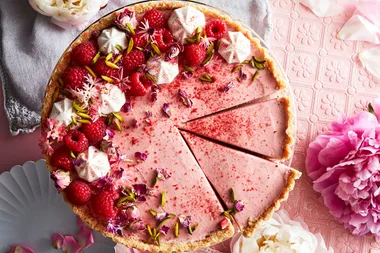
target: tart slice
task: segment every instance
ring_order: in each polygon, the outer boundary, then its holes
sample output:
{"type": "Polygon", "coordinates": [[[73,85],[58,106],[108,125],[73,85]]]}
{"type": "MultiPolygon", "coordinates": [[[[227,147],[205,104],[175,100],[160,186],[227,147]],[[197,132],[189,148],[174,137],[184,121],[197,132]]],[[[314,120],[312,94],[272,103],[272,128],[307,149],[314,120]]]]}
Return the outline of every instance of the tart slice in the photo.
{"type": "Polygon", "coordinates": [[[253,234],[255,229],[261,221],[270,218],[273,212],[279,208],[280,202],[286,200],[289,192],[293,189],[295,181],[302,174],[291,168],[284,165],[275,163],[253,156],[231,149],[209,141],[186,132],[181,132],[196,158],[206,176],[229,210],[224,213],[228,217],[233,216],[245,236],[250,238],[253,234]]]}
{"type": "Polygon", "coordinates": [[[290,147],[294,141],[290,135],[292,131],[291,114],[289,107],[289,101],[286,97],[279,99],[275,99],[230,110],[189,122],[181,125],[180,128],[191,132],[195,134],[203,136],[241,148],[270,158],[281,159],[287,159],[291,154],[290,147]]]}

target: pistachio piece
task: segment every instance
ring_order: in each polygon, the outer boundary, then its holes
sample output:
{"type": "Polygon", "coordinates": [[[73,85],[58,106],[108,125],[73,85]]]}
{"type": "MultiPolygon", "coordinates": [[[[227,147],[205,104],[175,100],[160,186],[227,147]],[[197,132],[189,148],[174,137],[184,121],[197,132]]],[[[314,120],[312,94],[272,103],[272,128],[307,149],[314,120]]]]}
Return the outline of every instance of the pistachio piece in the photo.
{"type": "Polygon", "coordinates": [[[89,120],[85,119],[77,119],[77,122],[84,124],[91,124],[91,122],[89,120]]]}
{"type": "Polygon", "coordinates": [[[232,69],[231,73],[233,73],[239,70],[244,66],[240,64],[236,66],[232,69]]]}
{"type": "Polygon", "coordinates": [[[258,58],[258,57],[253,56],[253,60],[258,63],[262,64],[266,63],[266,60],[258,58]]]}
{"type": "Polygon", "coordinates": [[[97,78],[97,76],[93,70],[89,67],[88,66],[84,66],[89,73],[95,78],[97,78]]]}
{"type": "Polygon", "coordinates": [[[111,78],[107,76],[102,75],[101,78],[106,81],[110,83],[114,82],[115,81],[111,78]]]}
{"type": "Polygon", "coordinates": [[[120,67],[115,64],[109,61],[105,61],[105,64],[109,67],[113,69],[117,69],[118,71],[119,68],[120,67]]]}
{"type": "Polygon", "coordinates": [[[255,68],[255,63],[253,59],[252,58],[249,62],[250,66],[253,68],[255,68]]]}
{"type": "Polygon", "coordinates": [[[179,235],[179,224],[180,223],[176,222],[174,227],[174,231],[175,237],[178,237],[179,235]]]}
{"type": "Polygon", "coordinates": [[[193,233],[193,231],[191,225],[190,225],[187,227],[188,233],[192,235],[193,233]]]}
{"type": "Polygon", "coordinates": [[[212,82],[213,81],[211,76],[207,74],[204,74],[203,76],[199,78],[200,81],[207,82],[212,82]]]}
{"type": "Polygon", "coordinates": [[[176,217],[176,215],[174,214],[169,214],[168,217],[169,218],[171,219],[176,217]]]}
{"type": "Polygon", "coordinates": [[[121,54],[117,56],[113,63],[116,64],[117,63],[122,59],[123,55],[121,54]]]}
{"type": "Polygon", "coordinates": [[[83,119],[89,119],[90,121],[91,117],[91,116],[85,113],[77,111],[79,112],[75,113],[83,119]]]}
{"type": "Polygon", "coordinates": [[[113,56],[113,53],[111,53],[113,52],[109,53],[106,57],[105,61],[109,61],[113,56]]]}
{"type": "Polygon", "coordinates": [[[167,218],[163,220],[156,226],[159,228],[163,226],[169,219],[170,221],[170,218],[167,218]]]}
{"type": "Polygon", "coordinates": [[[185,65],[184,64],[184,69],[192,73],[196,72],[195,71],[194,69],[189,66],[185,65]]]}
{"type": "Polygon", "coordinates": [[[118,44],[115,46],[118,51],[122,52],[123,50],[122,46],[118,44]]]}
{"type": "Polygon", "coordinates": [[[118,113],[117,112],[113,112],[112,115],[121,122],[124,122],[124,120],[122,116],[118,113]]]}
{"type": "Polygon", "coordinates": [[[131,37],[128,43],[127,51],[127,55],[128,54],[132,51],[134,44],[133,38],[131,37]]]}
{"type": "Polygon", "coordinates": [[[214,53],[210,53],[212,54],[207,55],[207,57],[202,61],[201,66],[205,66],[206,65],[213,59],[214,55],[214,53]]]}
{"type": "Polygon", "coordinates": [[[230,196],[231,202],[233,202],[234,204],[235,200],[235,194],[233,188],[231,188],[230,191],[230,196]]]}
{"type": "Polygon", "coordinates": [[[161,206],[164,207],[166,199],[166,191],[162,191],[161,196],[161,206]]]}
{"type": "Polygon", "coordinates": [[[98,61],[100,57],[101,51],[99,50],[92,60],[91,64],[94,64],[98,61]]]}
{"type": "Polygon", "coordinates": [[[192,38],[187,38],[185,39],[188,43],[195,44],[197,43],[196,39],[192,38]]]}
{"type": "Polygon", "coordinates": [[[117,207],[120,207],[124,202],[128,201],[128,197],[130,196],[122,196],[124,197],[120,197],[117,202],[117,207]]]}
{"type": "Polygon", "coordinates": [[[252,79],[252,84],[254,82],[259,74],[259,71],[257,71],[253,74],[252,79]]]}
{"type": "Polygon", "coordinates": [[[150,225],[148,223],[147,227],[146,227],[149,234],[151,237],[153,235],[152,232],[150,225]]]}
{"type": "Polygon", "coordinates": [[[73,116],[71,116],[72,122],[75,126],[77,123],[77,121],[75,117],[73,116]]]}
{"type": "Polygon", "coordinates": [[[214,44],[210,44],[207,49],[206,54],[208,55],[214,52],[214,44]]]}
{"type": "Polygon", "coordinates": [[[135,35],[135,32],[132,26],[128,23],[126,25],[129,31],[132,35],[135,35]]]}
{"type": "Polygon", "coordinates": [[[249,60],[245,60],[241,63],[244,64],[249,64],[250,61],[249,60]]]}
{"type": "Polygon", "coordinates": [[[157,216],[157,212],[156,211],[151,209],[151,210],[148,211],[154,216],[157,216]]]}
{"type": "Polygon", "coordinates": [[[73,101],[73,106],[76,111],[79,112],[83,112],[83,113],[87,111],[82,107],[83,105],[78,104],[78,101],[76,100],[73,101]]]}
{"type": "Polygon", "coordinates": [[[214,47],[217,52],[219,48],[221,42],[219,38],[215,43],[215,46],[214,47]]]}
{"type": "Polygon", "coordinates": [[[113,121],[114,116],[112,113],[108,115],[107,118],[107,125],[110,126],[111,125],[113,121]]]}
{"type": "Polygon", "coordinates": [[[155,43],[151,43],[151,46],[154,51],[157,55],[161,55],[161,52],[158,47],[155,43]]]}
{"type": "Polygon", "coordinates": [[[156,177],[158,176],[154,177],[152,187],[155,187],[156,186],[158,181],[158,177],[156,177]]]}
{"type": "Polygon", "coordinates": [[[122,128],[118,120],[115,120],[114,122],[117,129],[117,130],[121,132],[122,130],[122,128]]]}
{"type": "Polygon", "coordinates": [[[156,80],[155,77],[148,73],[147,74],[146,72],[145,77],[151,81],[155,84],[158,82],[156,80]]]}
{"type": "Polygon", "coordinates": [[[70,155],[74,160],[76,157],[76,156],[73,151],[70,150],[70,155]]]}

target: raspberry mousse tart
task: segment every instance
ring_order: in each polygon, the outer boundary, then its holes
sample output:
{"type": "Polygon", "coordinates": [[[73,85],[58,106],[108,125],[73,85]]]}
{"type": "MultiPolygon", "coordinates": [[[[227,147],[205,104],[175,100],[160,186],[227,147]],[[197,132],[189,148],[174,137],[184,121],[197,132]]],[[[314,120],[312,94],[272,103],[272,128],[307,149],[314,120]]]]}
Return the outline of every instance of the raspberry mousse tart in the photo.
{"type": "Polygon", "coordinates": [[[292,189],[300,173],[280,163],[292,156],[293,135],[292,112],[289,99],[285,94],[286,85],[272,60],[257,39],[228,17],[207,7],[183,2],[169,2],[161,1],[133,5],[114,12],[96,22],[80,35],[65,52],[54,70],[48,85],[42,112],[42,134],[40,143],[55,185],[75,212],[92,228],[128,247],[155,252],[175,252],[190,251],[211,246],[227,239],[240,230],[247,236],[251,236],[259,222],[269,218],[292,189]]]}

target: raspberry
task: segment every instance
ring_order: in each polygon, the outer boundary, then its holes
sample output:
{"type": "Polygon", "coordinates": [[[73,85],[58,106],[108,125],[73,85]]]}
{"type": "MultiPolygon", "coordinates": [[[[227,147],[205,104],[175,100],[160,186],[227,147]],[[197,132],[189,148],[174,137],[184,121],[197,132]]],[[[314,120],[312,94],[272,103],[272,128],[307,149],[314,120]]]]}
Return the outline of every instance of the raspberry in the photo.
{"type": "Polygon", "coordinates": [[[94,143],[101,141],[106,134],[106,125],[103,119],[101,118],[96,121],[90,124],[83,124],[81,128],[81,130],[85,135],[87,138],[89,142],[94,143]]]}
{"type": "Polygon", "coordinates": [[[91,196],[91,189],[89,185],[85,182],[81,180],[76,180],[72,182],[71,182],[69,186],[65,189],[65,192],[67,197],[70,202],[76,205],[82,205],[86,203],[90,200],[91,196]]]}
{"type": "Polygon", "coordinates": [[[198,44],[190,44],[185,46],[184,53],[185,58],[188,64],[192,66],[197,66],[201,64],[204,59],[206,55],[206,50],[202,45],[198,44]]]}
{"type": "Polygon", "coordinates": [[[99,76],[116,77],[118,77],[119,76],[118,71],[117,69],[114,69],[106,65],[105,60],[105,58],[100,58],[102,59],[98,59],[98,61],[92,66],[92,70],[99,76]]]}
{"type": "Polygon", "coordinates": [[[145,57],[143,52],[138,50],[133,50],[128,54],[124,53],[123,62],[124,70],[129,71],[136,71],[141,65],[145,63],[145,57]]]}
{"type": "Polygon", "coordinates": [[[211,21],[206,25],[206,35],[209,37],[213,37],[217,39],[219,39],[223,37],[227,34],[227,25],[224,20],[219,19],[215,19],[211,21]]]}
{"type": "Polygon", "coordinates": [[[131,79],[131,83],[130,86],[131,86],[130,90],[127,91],[127,95],[132,96],[143,96],[147,94],[148,93],[148,89],[151,84],[151,81],[145,77],[143,73],[139,72],[135,72],[137,73],[133,73],[130,77],[131,79]]]}
{"type": "Polygon", "coordinates": [[[72,159],[70,155],[69,150],[64,146],[62,146],[56,150],[55,151],[52,156],[50,161],[51,165],[59,169],[63,169],[67,171],[71,171],[73,168],[72,159]]]}
{"type": "Polygon", "coordinates": [[[64,75],[64,81],[66,88],[72,89],[75,90],[79,88],[79,89],[83,87],[83,84],[85,80],[85,78],[88,74],[88,72],[84,67],[80,66],[73,66],[69,68],[68,69],[64,75]]]}
{"type": "Polygon", "coordinates": [[[76,153],[80,153],[86,151],[89,146],[88,140],[84,134],[79,131],[75,130],[71,131],[70,130],[64,138],[64,142],[66,147],[70,150],[76,153]]]}
{"type": "Polygon", "coordinates": [[[115,200],[119,198],[119,194],[116,193],[112,191],[105,191],[101,192],[97,195],[93,196],[90,203],[91,203],[91,209],[95,217],[106,220],[107,219],[115,218],[117,214],[118,210],[116,206],[115,205],[115,200]]]}
{"type": "Polygon", "coordinates": [[[147,43],[147,39],[145,35],[144,37],[144,34],[140,34],[139,33],[135,34],[132,38],[133,38],[134,46],[137,47],[144,48],[147,43]]]}
{"type": "Polygon", "coordinates": [[[95,42],[93,41],[89,41],[80,44],[75,47],[72,51],[71,58],[72,58],[72,62],[78,65],[90,65],[92,61],[92,59],[96,56],[97,52],[97,47],[95,42]]]}
{"type": "Polygon", "coordinates": [[[160,50],[163,51],[167,50],[174,41],[172,33],[167,29],[163,28],[162,28],[158,30],[157,31],[153,37],[157,44],[160,50]]]}
{"type": "Polygon", "coordinates": [[[165,21],[164,15],[159,11],[155,9],[153,9],[148,11],[147,11],[143,17],[143,20],[147,20],[149,24],[149,27],[154,28],[160,28],[164,27],[166,22],[165,21]]]}

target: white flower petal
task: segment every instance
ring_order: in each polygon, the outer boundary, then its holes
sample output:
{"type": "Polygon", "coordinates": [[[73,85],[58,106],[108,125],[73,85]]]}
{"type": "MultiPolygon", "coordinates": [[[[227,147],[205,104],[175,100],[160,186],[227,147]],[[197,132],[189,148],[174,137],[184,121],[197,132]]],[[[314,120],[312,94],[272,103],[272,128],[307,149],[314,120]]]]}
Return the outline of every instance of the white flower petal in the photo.
{"type": "Polygon", "coordinates": [[[363,65],[370,73],[378,78],[380,78],[380,46],[362,51],[358,56],[363,65]]]}
{"type": "Polygon", "coordinates": [[[344,8],[331,0],[300,0],[300,3],[304,5],[310,9],[313,13],[319,17],[327,17],[334,16],[340,13],[344,12],[344,8]]]}
{"type": "Polygon", "coordinates": [[[359,14],[355,14],[349,19],[339,32],[337,36],[338,39],[347,40],[366,41],[378,44],[380,43],[379,37],[380,33],[380,29],[368,20],[359,14]]]}
{"type": "Polygon", "coordinates": [[[369,1],[356,4],[356,8],[359,13],[373,23],[378,25],[379,27],[380,25],[380,1],[378,0],[371,0],[373,1],[369,1]]]}

